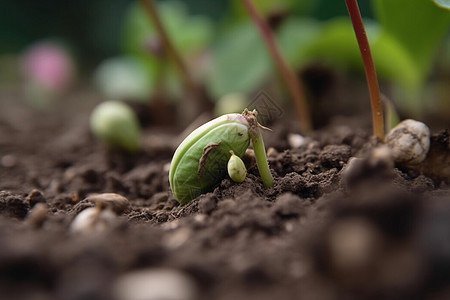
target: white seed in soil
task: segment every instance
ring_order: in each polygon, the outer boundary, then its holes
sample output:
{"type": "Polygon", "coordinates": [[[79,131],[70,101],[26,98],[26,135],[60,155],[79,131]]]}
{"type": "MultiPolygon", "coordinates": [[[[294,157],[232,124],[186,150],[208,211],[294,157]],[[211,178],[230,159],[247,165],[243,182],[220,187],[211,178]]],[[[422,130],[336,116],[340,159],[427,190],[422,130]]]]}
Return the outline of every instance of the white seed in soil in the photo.
{"type": "Polygon", "coordinates": [[[75,233],[86,233],[101,232],[109,227],[117,221],[117,216],[112,210],[108,209],[102,209],[98,206],[94,207],[87,208],[82,211],[75,217],[70,226],[70,230],[75,233]]]}
{"type": "Polygon", "coordinates": [[[424,123],[410,119],[408,119],[401,122],[388,133],[385,138],[386,143],[392,150],[392,155],[395,161],[398,163],[406,165],[416,165],[420,163],[425,159],[430,147],[430,130],[424,123]]]}
{"type": "Polygon", "coordinates": [[[87,200],[89,202],[96,204],[100,204],[103,206],[110,208],[115,212],[118,214],[120,214],[127,210],[129,208],[130,204],[129,200],[125,197],[115,193],[103,193],[99,194],[94,194],[90,195],[86,198],[83,200],[87,200]]]}

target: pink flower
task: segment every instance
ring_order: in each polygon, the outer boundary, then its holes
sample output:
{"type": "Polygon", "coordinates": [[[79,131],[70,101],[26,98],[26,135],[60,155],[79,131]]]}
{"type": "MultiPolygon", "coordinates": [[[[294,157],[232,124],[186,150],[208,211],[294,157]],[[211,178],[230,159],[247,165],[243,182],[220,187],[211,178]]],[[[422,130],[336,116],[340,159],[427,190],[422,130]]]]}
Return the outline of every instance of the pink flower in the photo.
{"type": "Polygon", "coordinates": [[[32,82],[36,83],[53,92],[60,92],[66,89],[71,83],[74,77],[73,64],[71,59],[67,52],[63,47],[51,42],[41,42],[32,46],[23,54],[21,62],[21,67],[25,77],[32,82]]]}

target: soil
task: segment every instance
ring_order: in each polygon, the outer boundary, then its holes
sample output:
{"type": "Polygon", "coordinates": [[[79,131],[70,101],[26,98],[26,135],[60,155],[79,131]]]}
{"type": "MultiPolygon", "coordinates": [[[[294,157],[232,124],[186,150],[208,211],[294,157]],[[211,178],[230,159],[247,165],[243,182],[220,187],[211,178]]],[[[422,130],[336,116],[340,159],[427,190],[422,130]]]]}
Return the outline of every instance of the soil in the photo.
{"type": "MultiPolygon", "coordinates": [[[[226,178],[211,192],[200,196],[184,206],[179,205],[170,192],[168,181],[168,166],[179,139],[179,129],[151,126],[145,129],[143,150],[135,155],[108,150],[90,135],[88,124],[89,111],[97,100],[77,102],[76,98],[92,98],[90,94],[77,94],[47,111],[34,111],[16,100],[18,95],[2,94],[0,121],[0,299],[315,299],[450,299],[450,211],[449,178],[437,172],[394,166],[389,159],[374,156],[372,150],[381,144],[371,137],[367,120],[340,119],[313,133],[298,148],[288,145],[288,134],[296,132],[288,121],[280,120],[272,125],[273,133],[265,133],[270,165],[276,182],[273,188],[263,188],[256,166],[250,166],[245,182],[238,184],[226,178]],[[114,212],[85,198],[94,193],[116,193],[127,198],[131,205],[114,212]],[[72,222],[79,213],[92,207],[110,212],[95,225],[74,233],[72,222]]],[[[448,131],[434,131],[432,149],[440,149],[447,157],[450,149],[448,131]]]]}

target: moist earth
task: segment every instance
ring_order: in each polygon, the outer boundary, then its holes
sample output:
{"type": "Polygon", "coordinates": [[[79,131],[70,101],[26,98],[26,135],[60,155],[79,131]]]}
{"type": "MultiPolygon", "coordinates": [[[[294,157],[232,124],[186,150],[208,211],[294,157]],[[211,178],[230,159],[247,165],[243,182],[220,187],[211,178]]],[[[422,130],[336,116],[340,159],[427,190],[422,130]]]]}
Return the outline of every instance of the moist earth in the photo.
{"type": "Polygon", "coordinates": [[[273,132],[265,132],[268,159],[275,181],[273,188],[264,188],[251,157],[244,158],[249,168],[246,180],[239,184],[226,178],[213,190],[196,198],[186,205],[179,205],[170,192],[168,181],[169,162],[180,139],[177,129],[153,126],[145,129],[142,152],[131,154],[109,150],[93,138],[88,129],[88,107],[74,109],[67,102],[50,111],[35,111],[13,102],[4,101],[0,117],[0,299],[144,299],[199,299],[450,299],[450,201],[446,173],[439,173],[439,166],[448,169],[449,135],[446,130],[433,133],[432,150],[442,154],[440,163],[424,163],[424,167],[411,168],[395,165],[387,157],[374,157],[373,149],[382,145],[372,137],[366,120],[353,125],[354,120],[339,120],[315,132],[294,147],[287,142],[294,130],[288,120],[278,120],[273,126],[273,132]],[[130,204],[124,210],[112,211],[94,227],[75,232],[71,224],[77,215],[90,208],[109,210],[85,198],[94,193],[116,193],[127,198],[130,204]]]}

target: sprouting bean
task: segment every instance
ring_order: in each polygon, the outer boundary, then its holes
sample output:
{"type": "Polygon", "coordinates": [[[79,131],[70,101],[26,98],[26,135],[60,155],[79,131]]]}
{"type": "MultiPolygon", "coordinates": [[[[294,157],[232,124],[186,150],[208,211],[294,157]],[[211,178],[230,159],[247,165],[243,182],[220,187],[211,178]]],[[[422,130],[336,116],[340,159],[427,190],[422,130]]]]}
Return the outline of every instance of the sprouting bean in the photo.
{"type": "Polygon", "coordinates": [[[238,156],[242,156],[249,145],[250,140],[248,123],[245,117],[240,114],[227,114],[206,123],[195,130],[183,141],[177,149],[173,157],[169,173],[169,180],[172,191],[175,197],[181,204],[185,204],[202,193],[208,192],[226,176],[226,168],[230,155],[230,149],[238,156]]]}
{"type": "Polygon", "coordinates": [[[175,152],[170,166],[169,177],[170,186],[175,197],[181,204],[185,204],[201,194],[212,190],[226,175],[228,162],[231,150],[239,157],[243,156],[251,140],[254,150],[256,161],[264,187],[272,187],[273,179],[268,164],[263,140],[259,128],[268,129],[257,123],[257,110],[249,111],[246,108],[242,114],[227,114],[217,118],[201,126],[192,132],[180,145],[175,152]]]}

